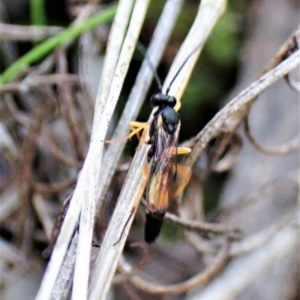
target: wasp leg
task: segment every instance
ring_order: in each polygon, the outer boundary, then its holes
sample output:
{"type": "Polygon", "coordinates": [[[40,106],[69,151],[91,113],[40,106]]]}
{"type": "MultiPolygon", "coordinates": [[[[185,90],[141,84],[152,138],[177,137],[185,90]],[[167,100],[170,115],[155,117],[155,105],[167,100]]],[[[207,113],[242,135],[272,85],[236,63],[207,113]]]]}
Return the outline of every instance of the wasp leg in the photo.
{"type": "Polygon", "coordinates": [[[172,192],[172,198],[174,199],[178,198],[185,188],[189,182],[192,174],[192,171],[190,167],[179,164],[177,164],[176,171],[176,181],[175,186],[172,192]]]}
{"type": "Polygon", "coordinates": [[[132,121],[134,122],[130,122],[130,128],[132,132],[128,135],[128,138],[130,138],[135,135],[138,134],[139,137],[146,145],[147,143],[146,138],[149,128],[149,122],[140,122],[132,121]],[[138,133],[142,130],[143,130],[142,136],[140,138],[140,135],[138,133]]]}
{"type": "Polygon", "coordinates": [[[178,147],[177,149],[177,153],[175,154],[179,155],[188,154],[191,152],[191,149],[186,147],[178,147]]]}
{"type": "Polygon", "coordinates": [[[178,99],[174,108],[174,109],[177,113],[181,107],[181,103],[178,99]]]}
{"type": "Polygon", "coordinates": [[[110,143],[119,142],[124,140],[131,139],[134,135],[138,135],[139,139],[140,137],[140,135],[138,134],[140,131],[145,129],[147,125],[147,123],[132,121],[129,125],[131,132],[128,136],[127,134],[127,136],[112,140],[105,140],[106,145],[107,144],[110,143]]]}
{"type": "Polygon", "coordinates": [[[140,137],[139,132],[145,129],[147,125],[147,123],[145,122],[141,122],[133,121],[129,123],[129,125],[131,132],[127,137],[129,139],[135,135],[138,135],[139,139],[140,137]]]}

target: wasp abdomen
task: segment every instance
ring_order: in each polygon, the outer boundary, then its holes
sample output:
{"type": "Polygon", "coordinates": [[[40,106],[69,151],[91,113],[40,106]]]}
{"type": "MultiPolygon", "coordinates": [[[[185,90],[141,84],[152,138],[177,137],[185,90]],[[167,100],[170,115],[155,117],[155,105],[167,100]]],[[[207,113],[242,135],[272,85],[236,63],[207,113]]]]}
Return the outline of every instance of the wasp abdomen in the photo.
{"type": "Polygon", "coordinates": [[[148,243],[152,243],[155,241],[159,234],[163,223],[164,215],[165,217],[165,212],[161,212],[159,211],[155,212],[151,212],[147,211],[146,215],[145,232],[145,241],[148,243]]]}

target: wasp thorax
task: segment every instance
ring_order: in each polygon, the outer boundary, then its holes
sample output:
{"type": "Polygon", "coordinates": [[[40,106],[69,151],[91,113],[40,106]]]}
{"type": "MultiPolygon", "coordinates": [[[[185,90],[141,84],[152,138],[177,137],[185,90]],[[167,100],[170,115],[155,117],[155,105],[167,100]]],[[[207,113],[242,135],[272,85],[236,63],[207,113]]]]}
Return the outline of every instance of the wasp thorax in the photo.
{"type": "Polygon", "coordinates": [[[151,103],[154,107],[159,106],[168,106],[173,108],[176,104],[176,99],[172,96],[160,93],[156,93],[158,94],[154,94],[151,98],[151,103]]]}
{"type": "Polygon", "coordinates": [[[177,112],[173,109],[172,108],[168,106],[161,110],[161,115],[163,122],[163,126],[166,132],[170,134],[173,134],[177,128],[177,127],[179,123],[179,116],[177,112]]]}

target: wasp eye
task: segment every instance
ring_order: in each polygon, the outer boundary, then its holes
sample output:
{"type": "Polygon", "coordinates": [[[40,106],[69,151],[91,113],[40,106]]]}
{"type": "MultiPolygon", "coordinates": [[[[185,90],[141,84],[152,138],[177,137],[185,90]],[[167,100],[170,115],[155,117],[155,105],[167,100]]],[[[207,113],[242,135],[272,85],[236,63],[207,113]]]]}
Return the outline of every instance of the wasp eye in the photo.
{"type": "Polygon", "coordinates": [[[176,100],[174,97],[160,93],[157,93],[152,96],[150,100],[152,105],[152,106],[156,107],[157,106],[162,106],[162,105],[171,107],[173,108],[176,104],[177,101],[176,100]]]}

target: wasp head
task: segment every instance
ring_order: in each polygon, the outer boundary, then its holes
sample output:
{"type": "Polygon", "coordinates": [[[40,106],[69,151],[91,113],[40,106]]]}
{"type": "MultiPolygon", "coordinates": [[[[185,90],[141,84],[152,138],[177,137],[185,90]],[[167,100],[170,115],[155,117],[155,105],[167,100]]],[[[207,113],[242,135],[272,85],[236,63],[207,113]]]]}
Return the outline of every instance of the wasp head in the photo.
{"type": "Polygon", "coordinates": [[[175,97],[160,93],[157,93],[152,96],[150,100],[153,107],[160,106],[168,106],[173,108],[176,104],[177,102],[175,98],[175,97]]]}

